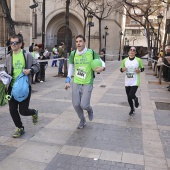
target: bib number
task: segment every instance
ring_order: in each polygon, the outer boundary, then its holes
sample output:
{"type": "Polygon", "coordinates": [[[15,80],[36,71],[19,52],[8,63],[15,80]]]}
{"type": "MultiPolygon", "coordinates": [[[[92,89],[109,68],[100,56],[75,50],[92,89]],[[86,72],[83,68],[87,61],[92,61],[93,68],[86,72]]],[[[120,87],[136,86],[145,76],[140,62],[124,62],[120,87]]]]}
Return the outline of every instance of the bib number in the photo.
{"type": "Polygon", "coordinates": [[[134,73],[126,73],[126,77],[129,78],[134,78],[134,73]]]}
{"type": "Polygon", "coordinates": [[[86,77],[86,73],[83,71],[79,69],[77,69],[76,72],[76,76],[82,79],[85,79],[86,77]]]}

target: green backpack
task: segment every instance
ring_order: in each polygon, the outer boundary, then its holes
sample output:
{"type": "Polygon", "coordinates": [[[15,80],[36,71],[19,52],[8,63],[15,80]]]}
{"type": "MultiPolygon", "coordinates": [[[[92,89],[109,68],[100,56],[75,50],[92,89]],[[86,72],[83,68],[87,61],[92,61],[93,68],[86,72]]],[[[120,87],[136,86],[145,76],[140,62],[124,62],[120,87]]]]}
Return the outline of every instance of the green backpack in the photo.
{"type": "Polygon", "coordinates": [[[5,86],[1,80],[0,81],[0,106],[5,106],[3,105],[7,104],[8,100],[6,98],[8,94],[7,91],[7,89],[6,84],[5,86]]]}

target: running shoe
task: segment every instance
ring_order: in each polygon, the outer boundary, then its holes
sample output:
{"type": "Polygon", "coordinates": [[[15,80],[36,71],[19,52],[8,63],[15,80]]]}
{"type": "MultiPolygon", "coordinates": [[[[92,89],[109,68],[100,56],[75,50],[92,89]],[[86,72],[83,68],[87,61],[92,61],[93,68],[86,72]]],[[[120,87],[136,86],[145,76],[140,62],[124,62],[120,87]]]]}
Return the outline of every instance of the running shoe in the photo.
{"type": "Polygon", "coordinates": [[[24,134],[25,133],[24,128],[17,128],[15,132],[13,134],[13,138],[18,138],[24,134]]]}
{"type": "Polygon", "coordinates": [[[32,116],[32,120],[34,125],[36,125],[38,122],[38,110],[34,110],[35,114],[33,115],[32,116]]]}
{"type": "Polygon", "coordinates": [[[134,114],[135,109],[134,108],[130,110],[129,114],[130,116],[134,114]]]}
{"type": "Polygon", "coordinates": [[[77,129],[81,129],[84,128],[85,124],[86,126],[86,122],[85,118],[83,119],[81,119],[79,124],[77,128],[77,129]]]}
{"type": "Polygon", "coordinates": [[[137,96],[134,100],[135,104],[135,106],[137,109],[139,105],[138,98],[137,96]]]}
{"type": "Polygon", "coordinates": [[[93,112],[92,108],[89,112],[88,110],[88,117],[91,122],[93,119],[93,112]]]}

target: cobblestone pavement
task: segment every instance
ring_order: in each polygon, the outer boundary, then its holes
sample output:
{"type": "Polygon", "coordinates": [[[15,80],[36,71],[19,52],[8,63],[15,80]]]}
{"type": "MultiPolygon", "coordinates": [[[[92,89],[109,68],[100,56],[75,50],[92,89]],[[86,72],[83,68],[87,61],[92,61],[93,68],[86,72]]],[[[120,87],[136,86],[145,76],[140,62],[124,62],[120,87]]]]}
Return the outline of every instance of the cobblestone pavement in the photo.
{"type": "Polygon", "coordinates": [[[71,89],[64,91],[65,78],[53,77],[57,72],[58,68],[49,66],[46,71],[46,82],[32,85],[33,91],[30,104],[30,108],[35,108],[39,110],[39,123],[34,126],[30,117],[22,117],[26,132],[21,138],[15,139],[11,137],[15,127],[10,116],[7,105],[0,108],[0,170],[11,170],[15,169],[20,170],[170,170],[170,112],[169,108],[170,102],[170,92],[167,91],[168,84],[162,83],[161,85],[157,84],[158,79],[152,75],[152,71],[147,65],[147,61],[144,59],[145,68],[145,72],[141,74],[141,85],[138,90],[137,95],[139,98],[140,106],[135,111],[135,116],[128,116],[130,110],[128,105],[124,87],[124,74],[119,72],[120,61],[114,61],[106,62],[106,71],[96,75],[91,102],[94,110],[94,120],[90,123],[85,112],[87,124],[84,129],[76,130],[79,120],[72,106],[71,99],[71,89]],[[102,85],[106,85],[106,87],[99,87],[102,85]]]}

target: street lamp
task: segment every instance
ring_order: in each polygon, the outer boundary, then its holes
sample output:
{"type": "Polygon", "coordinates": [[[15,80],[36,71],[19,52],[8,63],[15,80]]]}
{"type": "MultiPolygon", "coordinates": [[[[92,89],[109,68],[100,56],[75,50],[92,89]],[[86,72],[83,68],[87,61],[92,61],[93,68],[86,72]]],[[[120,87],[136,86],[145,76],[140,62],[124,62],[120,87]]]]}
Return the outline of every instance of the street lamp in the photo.
{"type": "Polygon", "coordinates": [[[128,41],[127,37],[125,37],[125,44],[124,51],[127,56],[129,45],[129,39],[128,41]]]}
{"type": "Polygon", "coordinates": [[[42,1],[44,2],[37,2],[34,0],[33,0],[34,4],[30,6],[28,6],[32,9],[36,8],[37,6],[38,8],[38,3],[42,3],[42,14],[43,12],[42,19],[42,50],[44,50],[45,40],[45,0],[42,1]]]}
{"type": "Polygon", "coordinates": [[[105,39],[105,43],[104,48],[105,49],[104,56],[104,61],[105,63],[106,50],[106,38],[108,34],[109,36],[108,31],[108,27],[107,26],[103,29],[105,29],[105,35],[102,37],[105,39]]]}
{"type": "Polygon", "coordinates": [[[156,51],[157,49],[156,54],[158,51],[159,39],[160,31],[160,27],[162,20],[164,16],[160,13],[157,17],[158,26],[158,30],[157,43],[157,48],[156,51]]]}
{"type": "Polygon", "coordinates": [[[93,21],[92,23],[93,16],[90,12],[87,17],[88,17],[88,21],[89,31],[88,44],[88,48],[90,48],[90,34],[91,26],[93,26],[93,21]]]}
{"type": "Polygon", "coordinates": [[[118,61],[120,61],[120,57],[121,49],[121,38],[123,34],[122,32],[119,33],[120,37],[120,43],[119,52],[119,56],[118,61]]]}

